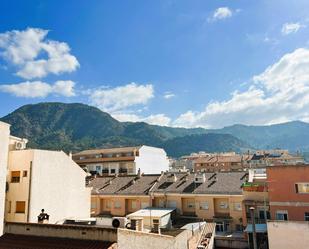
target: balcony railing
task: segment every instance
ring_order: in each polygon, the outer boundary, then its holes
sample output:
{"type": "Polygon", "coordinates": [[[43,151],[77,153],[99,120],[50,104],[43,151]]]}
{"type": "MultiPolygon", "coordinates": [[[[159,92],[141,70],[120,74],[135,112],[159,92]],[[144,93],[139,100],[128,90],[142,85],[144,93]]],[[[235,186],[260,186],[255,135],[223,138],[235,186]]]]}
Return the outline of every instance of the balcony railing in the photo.
{"type": "Polygon", "coordinates": [[[219,212],[215,212],[213,218],[216,219],[232,219],[229,212],[225,213],[219,212]]]}
{"type": "MultiPolygon", "coordinates": [[[[257,217],[254,218],[256,224],[264,224],[266,223],[266,219],[257,217]]],[[[246,215],[247,223],[250,224],[251,224],[251,220],[250,213],[247,213],[246,215]]]]}

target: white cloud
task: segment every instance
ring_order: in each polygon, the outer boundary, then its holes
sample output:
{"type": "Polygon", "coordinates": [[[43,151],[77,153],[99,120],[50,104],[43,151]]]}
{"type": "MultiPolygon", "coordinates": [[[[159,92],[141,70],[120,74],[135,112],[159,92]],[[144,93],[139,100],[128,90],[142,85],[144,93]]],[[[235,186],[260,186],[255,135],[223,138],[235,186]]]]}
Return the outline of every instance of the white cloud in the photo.
{"type": "Polygon", "coordinates": [[[91,103],[104,111],[111,112],[117,112],[136,105],[147,104],[150,99],[154,97],[154,92],[153,85],[149,84],[143,85],[139,85],[135,83],[131,83],[126,85],[108,89],[99,89],[95,90],[90,94],[89,98],[91,103]]]}
{"type": "Polygon", "coordinates": [[[176,95],[170,92],[165,92],[163,96],[165,99],[169,99],[175,97],[176,95]]]}
{"type": "Polygon", "coordinates": [[[62,73],[75,71],[79,65],[78,61],[75,56],[70,54],[70,48],[66,43],[46,39],[48,32],[48,30],[29,28],[28,29],[21,31],[16,30],[0,33],[0,55],[8,61],[17,67],[17,75],[23,78],[28,79],[41,78],[46,76],[51,73],[57,75],[62,73]]]}
{"type": "Polygon", "coordinates": [[[214,12],[212,16],[213,17],[208,20],[213,21],[220,20],[232,17],[233,13],[233,12],[230,8],[226,7],[220,7],[218,8],[217,8],[214,12]]]}
{"type": "Polygon", "coordinates": [[[253,77],[250,87],[245,92],[233,92],[230,99],[225,101],[215,101],[208,104],[202,112],[189,111],[179,116],[172,124],[176,126],[193,127],[203,126],[201,127],[221,127],[237,123],[261,125],[276,123],[293,120],[308,120],[309,116],[309,49],[301,48],[290,53],[286,54],[277,62],[270,66],[262,73],[253,77]]]}
{"type": "Polygon", "coordinates": [[[156,115],[151,115],[145,118],[144,121],[145,122],[149,123],[150,124],[154,124],[162,126],[168,126],[170,124],[171,120],[171,119],[164,114],[154,114],[156,115]]]}
{"type": "Polygon", "coordinates": [[[31,82],[27,81],[22,83],[14,84],[8,84],[0,85],[0,91],[3,92],[9,93],[17,97],[36,98],[42,98],[47,96],[51,94],[59,95],[67,97],[70,97],[75,95],[74,90],[75,83],[72,81],[56,81],[53,85],[40,81],[35,81],[31,82]]]}
{"type": "Polygon", "coordinates": [[[155,114],[145,117],[140,116],[135,114],[129,114],[119,113],[117,114],[112,114],[113,117],[122,122],[128,122],[126,121],[133,122],[144,122],[155,125],[166,126],[170,125],[171,121],[171,119],[164,114],[155,114]]]}
{"type": "Polygon", "coordinates": [[[282,27],[281,32],[283,35],[287,35],[289,34],[298,32],[301,28],[306,27],[298,22],[296,23],[285,23],[282,27]]]}

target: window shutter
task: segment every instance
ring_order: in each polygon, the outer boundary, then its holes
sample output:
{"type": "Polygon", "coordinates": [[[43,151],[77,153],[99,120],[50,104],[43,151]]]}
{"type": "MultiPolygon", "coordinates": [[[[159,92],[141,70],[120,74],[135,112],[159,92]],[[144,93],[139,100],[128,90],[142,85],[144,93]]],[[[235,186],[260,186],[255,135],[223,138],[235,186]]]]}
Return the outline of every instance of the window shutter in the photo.
{"type": "Polygon", "coordinates": [[[298,188],[298,184],[295,184],[295,187],[296,193],[299,193],[298,188]]]}

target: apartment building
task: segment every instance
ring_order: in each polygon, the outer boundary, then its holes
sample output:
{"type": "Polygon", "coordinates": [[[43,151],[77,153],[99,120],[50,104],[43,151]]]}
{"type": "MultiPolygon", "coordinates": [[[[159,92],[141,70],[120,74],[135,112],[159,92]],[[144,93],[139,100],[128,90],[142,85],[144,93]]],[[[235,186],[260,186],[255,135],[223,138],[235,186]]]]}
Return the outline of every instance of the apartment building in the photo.
{"type": "Polygon", "coordinates": [[[309,165],[303,165],[289,165],[275,166],[267,167],[267,171],[269,194],[269,202],[270,208],[271,218],[277,220],[305,221],[309,221],[309,165]]]}
{"type": "Polygon", "coordinates": [[[253,167],[260,167],[265,168],[265,166],[284,165],[291,165],[304,164],[304,159],[301,155],[297,154],[292,154],[287,150],[258,150],[253,154],[251,159],[250,162],[250,166],[253,167]]]}
{"type": "Polygon", "coordinates": [[[267,244],[267,227],[266,222],[270,219],[269,204],[268,187],[267,182],[266,169],[257,168],[259,169],[249,169],[248,181],[242,185],[243,193],[243,203],[242,213],[243,211],[242,221],[244,228],[245,234],[248,240],[249,248],[253,248],[253,238],[252,234],[253,232],[252,221],[253,217],[256,229],[256,236],[257,244],[261,247],[267,244]],[[255,208],[252,213],[251,208],[255,208]]]}
{"type": "Polygon", "coordinates": [[[6,178],[7,169],[8,155],[9,144],[10,130],[10,125],[0,121],[0,237],[3,233],[3,226],[4,216],[5,198],[6,178]]]}
{"type": "Polygon", "coordinates": [[[142,208],[150,206],[154,207],[169,208],[175,208],[178,215],[194,217],[216,222],[218,231],[225,231],[242,230],[242,225],[241,221],[242,215],[242,200],[243,200],[241,187],[242,183],[246,181],[247,174],[243,172],[229,172],[225,173],[205,173],[201,174],[179,173],[163,173],[160,175],[154,175],[102,177],[95,177],[89,184],[92,188],[92,212],[94,215],[103,214],[108,214],[112,216],[124,216],[142,208]]]}
{"type": "Polygon", "coordinates": [[[128,147],[104,149],[86,150],[73,155],[73,160],[88,172],[93,174],[108,175],[122,174],[123,175],[133,175],[137,174],[139,169],[146,174],[157,174],[162,172],[160,171],[166,171],[169,167],[169,161],[167,157],[166,153],[163,149],[154,147],[147,146],[143,145],[143,146],[132,147],[128,147]]]}
{"type": "Polygon", "coordinates": [[[209,155],[197,158],[194,163],[194,171],[197,172],[208,172],[229,171],[240,171],[246,169],[244,168],[248,168],[252,155],[242,155],[234,153],[229,153],[225,154],[209,154],[209,155]]]}
{"type": "Polygon", "coordinates": [[[89,185],[92,189],[91,206],[91,214],[95,216],[101,214],[105,215],[118,216],[124,216],[130,213],[132,213],[142,208],[151,207],[151,198],[149,194],[149,191],[157,181],[160,175],[135,175],[133,176],[113,176],[97,177],[90,181],[89,185]]]}
{"type": "MultiPolygon", "coordinates": [[[[0,212],[3,204],[3,212],[5,221],[18,222],[37,222],[42,209],[49,215],[49,222],[52,223],[60,222],[67,218],[88,218],[90,215],[90,197],[91,190],[85,184],[86,173],[67,155],[61,151],[53,151],[29,149],[26,148],[27,140],[12,136],[10,136],[9,125],[4,123],[0,122],[0,144],[1,148],[0,153],[0,164],[1,162],[0,178],[1,184],[0,193],[3,192],[2,197],[5,198],[5,206],[2,200],[0,206],[0,212]]],[[[0,224],[2,224],[3,217],[0,217],[0,224]]]]}
{"type": "Polygon", "coordinates": [[[265,168],[266,166],[281,165],[295,165],[304,163],[304,159],[301,155],[295,154],[295,155],[290,153],[286,150],[262,150],[260,151],[255,151],[251,152],[249,151],[245,154],[236,154],[235,152],[223,153],[217,153],[213,154],[201,153],[197,154],[198,156],[194,160],[194,171],[207,172],[230,171],[238,171],[245,170],[249,168],[265,168]]]}

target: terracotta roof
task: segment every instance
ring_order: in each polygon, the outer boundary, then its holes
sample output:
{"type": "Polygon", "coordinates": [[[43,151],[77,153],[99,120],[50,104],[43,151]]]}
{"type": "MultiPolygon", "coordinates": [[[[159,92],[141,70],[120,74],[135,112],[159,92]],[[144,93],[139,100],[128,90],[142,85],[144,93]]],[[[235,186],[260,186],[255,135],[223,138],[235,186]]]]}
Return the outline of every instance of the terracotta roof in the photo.
{"type": "Polygon", "coordinates": [[[108,249],[113,243],[111,242],[88,240],[71,239],[50,237],[33,236],[25,235],[8,234],[4,234],[4,235],[0,237],[0,248],[3,249],[108,249]]]}
{"type": "Polygon", "coordinates": [[[94,149],[90,150],[86,150],[73,154],[73,156],[80,155],[98,154],[103,153],[112,153],[125,152],[129,152],[137,150],[138,150],[143,146],[137,146],[135,147],[124,147],[112,148],[94,149]]]}
{"type": "Polygon", "coordinates": [[[136,176],[119,176],[115,177],[113,176],[99,177],[95,178],[89,182],[88,186],[92,188],[92,194],[95,195],[110,195],[108,194],[128,195],[132,194],[137,195],[147,195],[149,190],[159,177],[161,175],[141,175],[140,177],[136,176]]]}
{"type": "Polygon", "coordinates": [[[242,193],[241,185],[246,181],[247,172],[220,172],[216,173],[204,173],[206,178],[205,182],[201,183],[195,183],[195,174],[179,173],[174,173],[164,174],[159,181],[152,190],[152,192],[157,193],[167,193],[190,194],[220,194],[237,195],[242,193]],[[176,181],[174,181],[175,177],[176,175],[176,181]]]}

